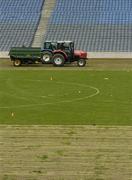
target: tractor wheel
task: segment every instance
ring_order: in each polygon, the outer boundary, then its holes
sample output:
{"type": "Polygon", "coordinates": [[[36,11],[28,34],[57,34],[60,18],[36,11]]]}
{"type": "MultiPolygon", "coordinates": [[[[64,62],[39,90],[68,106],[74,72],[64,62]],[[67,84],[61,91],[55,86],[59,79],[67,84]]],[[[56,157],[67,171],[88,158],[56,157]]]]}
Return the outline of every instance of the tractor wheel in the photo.
{"type": "Polygon", "coordinates": [[[17,59],[13,60],[13,64],[16,68],[17,67],[21,66],[22,63],[20,59],[17,59]]]}
{"type": "Polygon", "coordinates": [[[51,63],[52,53],[47,51],[45,51],[44,53],[43,51],[42,62],[43,63],[45,64],[48,63],[46,64],[51,63]]]}
{"type": "Polygon", "coordinates": [[[77,65],[80,67],[84,67],[86,64],[86,60],[84,59],[80,59],[77,61],[77,65]]]}
{"type": "Polygon", "coordinates": [[[64,66],[65,59],[63,55],[59,54],[55,54],[52,59],[54,66],[55,66],[59,67],[64,66]]]}

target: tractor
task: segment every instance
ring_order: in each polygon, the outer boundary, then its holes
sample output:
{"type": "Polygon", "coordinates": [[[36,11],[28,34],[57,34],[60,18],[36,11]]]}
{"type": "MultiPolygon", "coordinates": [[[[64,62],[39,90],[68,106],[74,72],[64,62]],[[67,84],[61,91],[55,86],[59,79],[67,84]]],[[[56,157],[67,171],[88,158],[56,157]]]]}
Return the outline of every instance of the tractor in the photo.
{"type": "Polygon", "coordinates": [[[63,64],[71,64],[71,63],[76,61],[78,66],[81,67],[85,66],[86,64],[87,56],[87,52],[85,52],[81,50],[74,50],[74,43],[71,41],[56,41],[58,42],[45,41],[44,44],[43,48],[27,47],[15,47],[11,48],[9,53],[10,57],[13,62],[14,66],[19,66],[23,64],[31,64],[40,63],[38,62],[45,64],[52,64],[55,66],[60,67],[65,65],[63,64]]]}

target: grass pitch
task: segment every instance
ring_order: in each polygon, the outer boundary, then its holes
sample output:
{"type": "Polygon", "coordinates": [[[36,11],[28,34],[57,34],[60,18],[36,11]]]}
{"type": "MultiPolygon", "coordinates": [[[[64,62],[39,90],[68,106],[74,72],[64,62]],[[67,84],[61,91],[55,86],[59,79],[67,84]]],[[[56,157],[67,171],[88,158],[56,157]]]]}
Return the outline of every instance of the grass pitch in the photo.
{"type": "Polygon", "coordinates": [[[14,68],[6,61],[1,61],[0,65],[0,132],[1,136],[0,161],[2,165],[0,169],[0,179],[25,179],[69,179],[73,180],[88,179],[130,179],[132,176],[132,162],[131,153],[132,145],[131,141],[132,133],[132,127],[123,125],[131,125],[132,115],[131,109],[132,103],[131,99],[132,79],[132,67],[131,62],[121,61],[104,62],[96,61],[91,61],[88,67],[83,68],[71,67],[58,68],[46,67],[26,67],[14,68]]]}
{"type": "Polygon", "coordinates": [[[52,70],[47,70],[41,69],[35,70],[19,69],[17,70],[0,70],[0,124],[28,124],[63,125],[67,124],[74,125],[86,124],[101,125],[132,125],[132,71],[88,71],[88,69],[73,70],[64,70],[60,68],[60,70],[50,69],[52,70]]]}

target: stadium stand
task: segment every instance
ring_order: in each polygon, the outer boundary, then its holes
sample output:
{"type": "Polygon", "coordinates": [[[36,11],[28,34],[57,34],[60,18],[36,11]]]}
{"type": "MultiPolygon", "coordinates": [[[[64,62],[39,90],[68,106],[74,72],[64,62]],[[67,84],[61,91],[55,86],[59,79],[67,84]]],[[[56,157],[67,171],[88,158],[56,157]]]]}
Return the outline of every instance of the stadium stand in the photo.
{"type": "Polygon", "coordinates": [[[92,52],[132,52],[132,0],[60,0],[56,0],[56,4],[54,10],[50,19],[48,23],[47,32],[43,40],[50,40],[54,41],[59,40],[71,40],[75,42],[77,49],[81,49],[92,52]]]}
{"type": "Polygon", "coordinates": [[[8,52],[11,46],[41,46],[45,40],[50,40],[54,41],[59,40],[71,40],[75,42],[76,49],[81,49],[89,52],[89,58],[104,58],[108,57],[113,58],[121,58],[125,57],[132,58],[132,2],[131,0],[49,0],[0,0],[0,58],[8,57],[8,52]]]}
{"type": "Polygon", "coordinates": [[[38,26],[39,20],[41,15],[41,11],[44,1],[45,0],[0,0],[0,51],[7,51],[13,46],[29,46],[32,44],[36,30],[38,26]]]}

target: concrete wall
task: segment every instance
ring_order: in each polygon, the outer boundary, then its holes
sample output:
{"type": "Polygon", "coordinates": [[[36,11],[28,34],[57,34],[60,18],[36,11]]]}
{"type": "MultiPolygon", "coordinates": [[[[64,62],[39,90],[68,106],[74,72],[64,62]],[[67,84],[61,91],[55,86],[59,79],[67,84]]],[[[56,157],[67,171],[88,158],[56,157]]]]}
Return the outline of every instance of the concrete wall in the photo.
{"type": "MultiPolygon", "coordinates": [[[[116,59],[126,59],[124,58],[128,59],[132,58],[132,52],[127,53],[129,52],[88,52],[88,58],[93,59],[104,59],[109,58],[114,59],[118,58],[116,59]]],[[[9,57],[8,53],[10,52],[0,52],[0,57],[1,59],[8,58],[9,58],[9,57]]]]}

